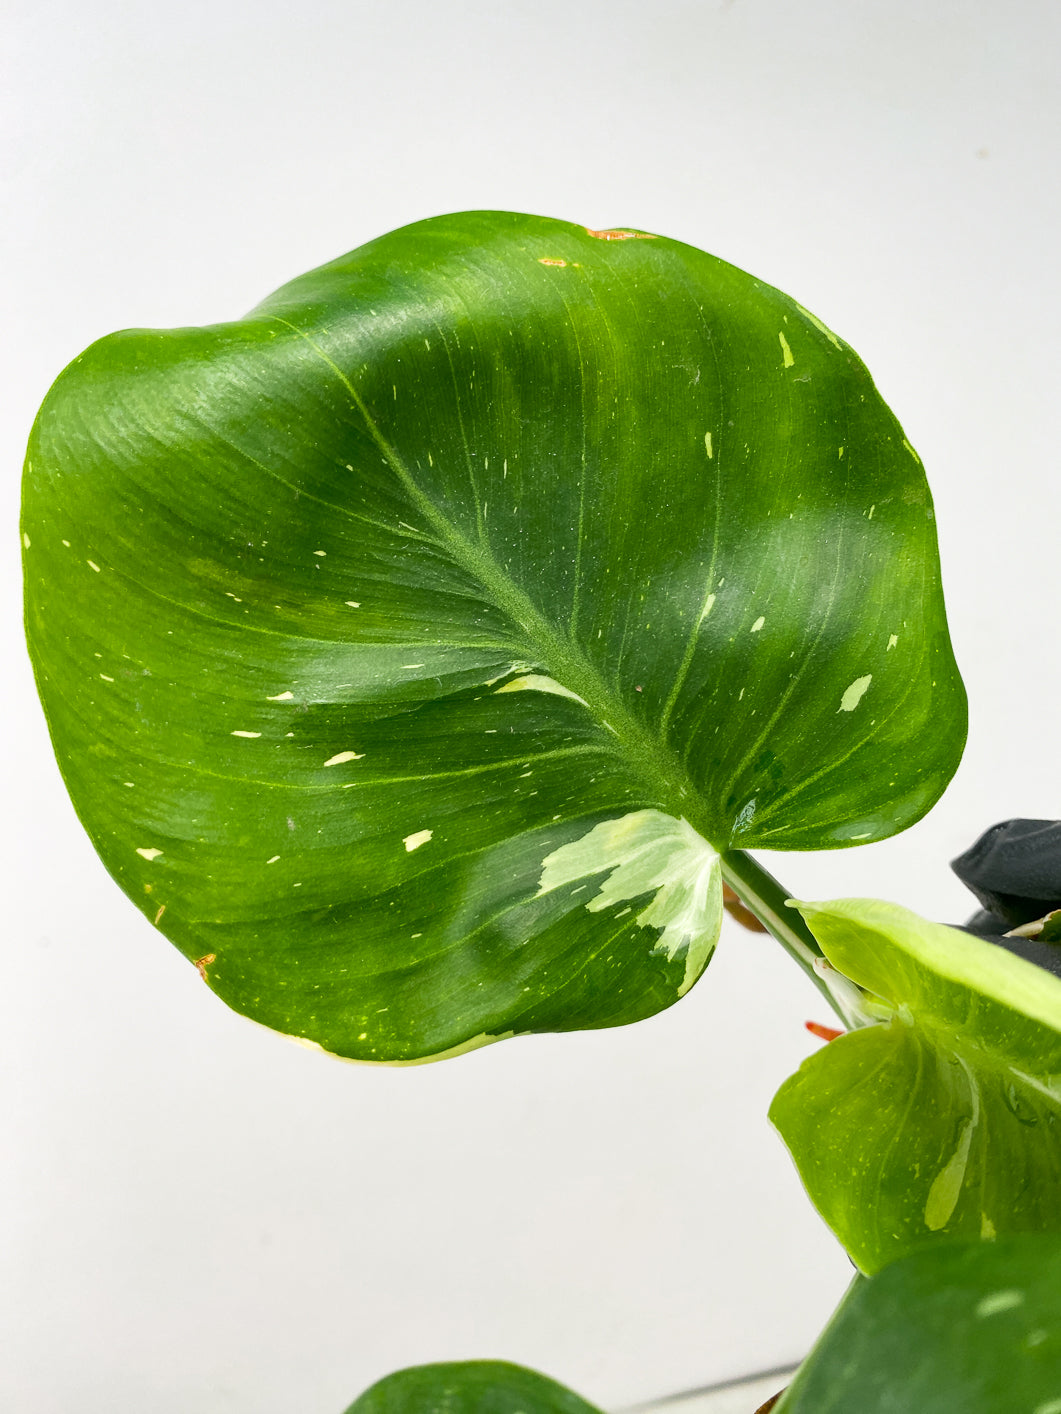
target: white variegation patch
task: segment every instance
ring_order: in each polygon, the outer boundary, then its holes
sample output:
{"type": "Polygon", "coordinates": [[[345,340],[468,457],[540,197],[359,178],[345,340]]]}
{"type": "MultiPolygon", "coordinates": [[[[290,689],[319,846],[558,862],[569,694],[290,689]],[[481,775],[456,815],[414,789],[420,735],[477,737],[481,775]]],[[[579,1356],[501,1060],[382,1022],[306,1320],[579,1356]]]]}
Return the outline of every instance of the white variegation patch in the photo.
{"type": "Polygon", "coordinates": [[[521,691],[532,691],[566,697],[586,706],[584,699],[551,677],[540,674],[528,674],[510,680],[496,690],[496,695],[521,691]]]}
{"type": "Polygon", "coordinates": [[[972,1140],[980,1121],[980,1101],[977,1081],[968,1065],[959,1059],[959,1063],[966,1076],[972,1107],[971,1115],[963,1119],[955,1151],[947,1163],[935,1177],[929,1191],[924,1212],[924,1224],[933,1232],[942,1230],[950,1220],[958,1203],[965,1180],[972,1140]]]}
{"type": "Polygon", "coordinates": [[[679,994],[684,994],[704,969],[720,933],[722,916],[722,880],[719,853],[685,821],[650,808],[599,824],[582,836],[544,858],[538,897],[577,880],[591,879],[608,870],[598,892],[583,905],[593,913],[653,891],[655,895],[636,916],[636,923],[661,930],[654,950],[665,952],[669,961],[684,951],[686,966],[679,994]]]}

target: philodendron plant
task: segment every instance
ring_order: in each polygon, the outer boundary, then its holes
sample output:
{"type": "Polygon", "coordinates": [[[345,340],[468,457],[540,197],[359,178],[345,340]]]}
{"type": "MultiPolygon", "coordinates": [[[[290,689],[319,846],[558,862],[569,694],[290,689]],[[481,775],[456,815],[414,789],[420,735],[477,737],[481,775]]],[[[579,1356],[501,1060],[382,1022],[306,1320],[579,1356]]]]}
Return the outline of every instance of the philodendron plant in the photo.
{"type": "MultiPolygon", "coordinates": [[[[884,839],[918,820],[940,795],[961,757],[967,713],[944,617],[931,498],[919,459],[852,349],[795,301],[720,260],[662,237],[489,211],[432,219],[390,234],[284,286],[240,321],[199,329],[120,332],[93,345],[57,379],[33,429],[26,465],[23,527],[29,645],[58,760],[78,813],[112,876],[230,1007],[335,1056],[393,1064],[442,1059],[510,1036],[632,1023],[678,1001],[705,971],[718,937],[727,887],[811,977],[838,1014],[839,1034],[781,1086],[770,1111],[813,1200],[862,1273],[778,1411],[1061,1412],[1061,979],[986,940],[871,899],[795,905],[747,850],[826,849],[884,839]]],[[[360,1397],[356,1411],[587,1411],[583,1400],[531,1371],[487,1362],[400,1372],[360,1397]]]]}

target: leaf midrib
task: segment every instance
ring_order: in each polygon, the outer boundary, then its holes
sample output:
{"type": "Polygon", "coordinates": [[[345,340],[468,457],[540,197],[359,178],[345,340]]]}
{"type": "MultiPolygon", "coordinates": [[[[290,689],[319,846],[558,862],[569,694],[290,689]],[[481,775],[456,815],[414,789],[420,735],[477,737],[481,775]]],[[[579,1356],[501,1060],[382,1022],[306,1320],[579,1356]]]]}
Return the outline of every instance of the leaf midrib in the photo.
{"type": "Polygon", "coordinates": [[[553,678],[583,699],[599,727],[612,732],[625,764],[634,776],[645,782],[656,802],[677,818],[684,818],[717,849],[722,851],[729,842],[712,840],[707,829],[709,814],[705,802],[679,759],[636,717],[571,640],[556,629],[521,588],[511,581],[486,545],[471,543],[446,517],[415,481],[400,454],[383,433],[352,381],[310,335],[286,319],[274,315],[275,320],[304,340],[338,379],[364,421],[373,441],[414,505],[456,563],[479,582],[487,596],[526,635],[530,647],[553,678]]]}

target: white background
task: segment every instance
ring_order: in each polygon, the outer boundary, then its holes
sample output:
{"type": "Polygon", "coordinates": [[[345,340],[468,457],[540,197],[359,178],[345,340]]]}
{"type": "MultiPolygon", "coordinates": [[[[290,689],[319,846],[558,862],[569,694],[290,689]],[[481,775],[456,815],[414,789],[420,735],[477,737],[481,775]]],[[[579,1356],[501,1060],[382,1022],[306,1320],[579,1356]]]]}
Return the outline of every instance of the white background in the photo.
{"type": "Polygon", "coordinates": [[[789,291],[857,347],[922,455],[935,493],[953,638],[971,696],[970,748],[952,789],[927,820],[893,842],[835,854],[766,859],[797,895],[877,894],[952,920],[971,910],[945,862],[997,818],[1061,815],[1058,757],[1059,184],[1061,8],[1050,0],[641,0],[388,0],[182,0],[19,0],[4,22],[2,436],[5,745],[3,1011],[0,1404],[8,1414],[337,1414],[367,1383],[400,1364],[489,1354],[539,1366],[609,1408],[800,1356],[847,1283],[848,1265],[807,1205],[764,1112],[775,1087],[814,1045],[801,1022],[827,1018],[817,994],[773,944],[729,926],[706,978],[676,1009],[626,1031],[510,1042],[443,1065],[401,1071],[340,1066],[229,1014],[109,881],[76,823],[51,757],[20,637],[16,522],[19,468],[30,421],[53,376],[88,342],[118,326],[192,324],[234,318],[293,275],[412,219],[473,206],[526,210],[602,227],[629,223],[698,244],[789,291]]]}

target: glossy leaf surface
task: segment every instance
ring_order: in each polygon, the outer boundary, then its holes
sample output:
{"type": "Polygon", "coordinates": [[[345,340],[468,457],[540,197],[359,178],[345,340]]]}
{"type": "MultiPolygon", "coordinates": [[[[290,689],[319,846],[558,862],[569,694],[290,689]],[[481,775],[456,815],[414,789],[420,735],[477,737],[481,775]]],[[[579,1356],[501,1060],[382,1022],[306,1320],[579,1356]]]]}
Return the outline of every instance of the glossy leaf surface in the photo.
{"type": "Polygon", "coordinates": [[[870,1279],[858,1278],[777,1408],[775,1414],[939,1414],[1061,1414],[1061,1236],[1053,1235],[941,1246],[909,1255],[870,1279]]]}
{"type": "Polygon", "coordinates": [[[787,297],[716,259],[674,241],[501,213],[475,213],[427,221],[382,238],[284,287],[242,321],[204,329],[121,332],[89,348],[55,384],[34,427],[25,480],[27,622],[33,660],[61,767],[82,820],[120,885],[232,1006],[280,1030],[361,1060],[431,1058],[513,1033],[627,1023],[667,1006],[691,986],[709,959],[721,919],[717,852],[735,845],[817,849],[887,836],[921,816],[953,773],[964,738],[964,698],[946,636],[929,495],[919,462],[853,351],[787,297]]]}
{"type": "Polygon", "coordinates": [[[1061,1226],[1061,980],[992,944],[956,929],[928,922],[898,906],[867,899],[799,907],[832,965],[875,995],[882,1020],[832,1040],[780,1088],[769,1115],[785,1140],[814,1204],[864,1272],[872,1270],[930,1241],[1056,1230],[1061,1226]]]}
{"type": "Polygon", "coordinates": [[[561,1385],[529,1369],[506,1362],[484,1360],[423,1365],[399,1371],[379,1381],[357,1399],[345,1414],[598,1414],[595,1408],[561,1385]]]}

